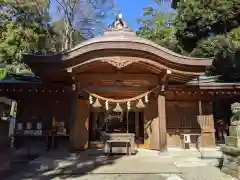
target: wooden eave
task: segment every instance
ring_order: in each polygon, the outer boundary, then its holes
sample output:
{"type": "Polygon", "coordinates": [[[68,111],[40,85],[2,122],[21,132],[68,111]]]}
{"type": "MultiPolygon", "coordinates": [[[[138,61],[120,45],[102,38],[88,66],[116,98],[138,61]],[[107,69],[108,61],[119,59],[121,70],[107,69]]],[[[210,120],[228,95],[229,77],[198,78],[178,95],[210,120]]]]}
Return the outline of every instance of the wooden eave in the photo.
{"type": "Polygon", "coordinates": [[[200,83],[199,86],[200,89],[205,89],[220,90],[236,90],[240,92],[240,83],[219,83],[215,82],[217,83],[200,83]]]}
{"type": "Polygon", "coordinates": [[[27,64],[41,77],[45,77],[46,78],[51,76],[53,80],[61,77],[69,80],[70,76],[65,72],[70,68],[79,68],[90,65],[91,63],[100,62],[103,58],[110,59],[114,56],[118,56],[122,61],[126,57],[131,58],[134,60],[138,59],[138,63],[146,67],[151,67],[156,69],[154,73],[158,74],[163,70],[169,69],[172,72],[171,77],[173,82],[185,83],[200,75],[204,75],[206,67],[212,65],[212,59],[207,59],[195,58],[179,55],[148,40],[141,38],[130,32],[109,32],[105,36],[94,38],[80,44],[76,47],[68,51],[57,54],[45,56],[33,55],[26,55],[23,61],[27,64]]]}

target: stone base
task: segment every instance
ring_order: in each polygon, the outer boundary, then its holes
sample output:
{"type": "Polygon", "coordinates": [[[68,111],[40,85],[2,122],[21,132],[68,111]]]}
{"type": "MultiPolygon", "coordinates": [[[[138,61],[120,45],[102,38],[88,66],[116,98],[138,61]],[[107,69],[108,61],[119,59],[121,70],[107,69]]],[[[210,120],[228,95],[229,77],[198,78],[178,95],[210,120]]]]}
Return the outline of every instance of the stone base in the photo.
{"type": "Polygon", "coordinates": [[[240,148],[240,137],[232,136],[228,136],[226,140],[226,145],[235,147],[240,148]]]}
{"type": "Polygon", "coordinates": [[[224,166],[222,169],[222,173],[223,172],[233,177],[237,177],[235,178],[240,179],[240,175],[239,171],[236,171],[224,166]]]}
{"type": "Polygon", "coordinates": [[[240,137],[240,126],[229,126],[229,131],[230,135],[229,133],[230,136],[240,137]]]}
{"type": "Polygon", "coordinates": [[[222,150],[223,154],[225,154],[236,157],[240,156],[240,148],[232,147],[226,145],[222,145],[221,148],[221,152],[222,150]]]}
{"type": "Polygon", "coordinates": [[[240,179],[240,148],[230,147],[226,145],[225,145],[221,147],[221,151],[223,152],[223,163],[222,172],[223,172],[239,179],[240,179]]]}

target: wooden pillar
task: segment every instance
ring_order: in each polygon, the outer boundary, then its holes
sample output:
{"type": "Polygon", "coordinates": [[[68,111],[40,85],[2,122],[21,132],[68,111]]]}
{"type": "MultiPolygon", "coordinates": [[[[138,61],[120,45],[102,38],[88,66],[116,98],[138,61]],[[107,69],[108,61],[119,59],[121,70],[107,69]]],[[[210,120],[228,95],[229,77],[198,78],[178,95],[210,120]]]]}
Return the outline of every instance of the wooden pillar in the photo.
{"type": "Polygon", "coordinates": [[[96,140],[96,134],[97,136],[96,131],[98,125],[97,122],[97,113],[98,112],[94,111],[92,113],[93,116],[90,120],[92,121],[91,124],[92,127],[88,127],[91,128],[90,132],[91,132],[93,137],[91,138],[94,140],[96,140]]]}
{"type": "Polygon", "coordinates": [[[71,150],[74,150],[74,130],[75,122],[77,111],[77,101],[78,97],[76,92],[74,91],[71,95],[71,111],[70,115],[69,128],[69,132],[70,130],[69,134],[70,146],[71,150]]]}
{"type": "Polygon", "coordinates": [[[139,137],[139,112],[135,112],[135,127],[136,137],[139,137]]]}
{"type": "Polygon", "coordinates": [[[166,112],[165,101],[165,97],[161,95],[158,95],[158,115],[159,123],[158,121],[159,129],[159,150],[162,152],[167,151],[167,138],[166,121],[166,112]]]}
{"type": "Polygon", "coordinates": [[[145,130],[148,134],[148,138],[144,137],[146,142],[149,138],[149,148],[155,150],[162,151],[160,152],[165,152],[167,149],[167,139],[166,122],[166,118],[165,101],[165,97],[160,95],[155,99],[150,101],[145,111],[145,126],[146,124],[145,130]]]}
{"type": "Polygon", "coordinates": [[[157,103],[157,99],[154,99],[150,100],[147,106],[144,110],[144,146],[147,148],[154,150],[159,150],[159,128],[158,121],[159,123],[158,112],[157,103]]]}
{"type": "Polygon", "coordinates": [[[89,102],[88,100],[80,99],[75,95],[72,100],[72,108],[71,123],[70,138],[71,144],[71,148],[76,151],[77,150],[83,150],[88,148],[89,138],[89,114],[90,114],[89,107],[89,102]]]}

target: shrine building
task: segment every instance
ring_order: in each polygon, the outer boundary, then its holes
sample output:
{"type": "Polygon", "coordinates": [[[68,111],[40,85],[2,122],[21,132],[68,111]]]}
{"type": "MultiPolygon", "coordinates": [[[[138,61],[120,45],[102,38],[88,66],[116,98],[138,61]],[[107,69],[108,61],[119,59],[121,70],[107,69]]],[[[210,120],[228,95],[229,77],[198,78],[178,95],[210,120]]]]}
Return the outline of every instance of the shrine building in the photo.
{"type": "Polygon", "coordinates": [[[121,133],[134,133],[136,147],[164,151],[171,147],[182,147],[183,141],[188,141],[193,145],[197,143],[205,147],[212,147],[216,145],[214,125],[214,112],[213,103],[222,98],[230,101],[239,99],[239,85],[232,83],[217,83],[211,80],[217,77],[204,77],[205,71],[212,63],[212,59],[205,59],[182,56],[137,35],[128,28],[115,27],[106,30],[103,36],[84,41],[77,46],[65,52],[48,55],[25,55],[24,61],[38,78],[33,79],[0,83],[0,95],[16,100],[17,104],[17,110],[15,130],[15,136],[33,135],[35,129],[41,129],[39,136],[44,136],[45,131],[49,130],[49,124],[61,127],[62,136],[66,136],[69,147],[73,150],[80,150],[97,147],[101,147],[100,131],[105,131],[121,133]],[[25,124],[31,122],[31,126],[25,124]]]}

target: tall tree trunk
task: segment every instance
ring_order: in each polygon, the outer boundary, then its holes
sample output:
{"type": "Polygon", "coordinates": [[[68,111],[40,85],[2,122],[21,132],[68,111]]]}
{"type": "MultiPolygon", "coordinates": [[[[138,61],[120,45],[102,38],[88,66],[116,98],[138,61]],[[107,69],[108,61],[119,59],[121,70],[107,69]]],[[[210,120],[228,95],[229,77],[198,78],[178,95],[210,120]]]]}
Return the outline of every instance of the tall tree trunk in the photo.
{"type": "Polygon", "coordinates": [[[65,21],[64,25],[65,23],[65,37],[64,46],[64,50],[67,50],[69,47],[69,25],[68,21],[65,21]]]}

